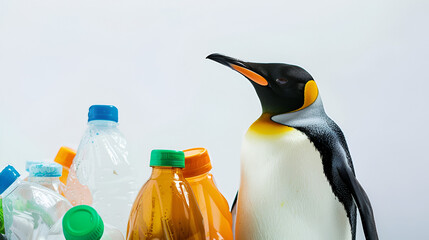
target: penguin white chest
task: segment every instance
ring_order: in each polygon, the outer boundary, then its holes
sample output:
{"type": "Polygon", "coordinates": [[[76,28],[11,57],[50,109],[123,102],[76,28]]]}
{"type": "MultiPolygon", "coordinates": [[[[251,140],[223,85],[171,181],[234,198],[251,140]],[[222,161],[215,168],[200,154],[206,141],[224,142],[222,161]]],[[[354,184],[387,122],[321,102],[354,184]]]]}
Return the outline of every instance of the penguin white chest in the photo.
{"type": "Polygon", "coordinates": [[[243,143],[241,157],[241,179],[237,209],[237,216],[235,234],[237,240],[266,239],[288,239],[299,240],[320,239],[339,240],[352,239],[351,230],[344,206],[337,200],[325,175],[320,154],[309,140],[306,135],[294,129],[292,129],[282,134],[274,136],[248,132],[243,143]]]}

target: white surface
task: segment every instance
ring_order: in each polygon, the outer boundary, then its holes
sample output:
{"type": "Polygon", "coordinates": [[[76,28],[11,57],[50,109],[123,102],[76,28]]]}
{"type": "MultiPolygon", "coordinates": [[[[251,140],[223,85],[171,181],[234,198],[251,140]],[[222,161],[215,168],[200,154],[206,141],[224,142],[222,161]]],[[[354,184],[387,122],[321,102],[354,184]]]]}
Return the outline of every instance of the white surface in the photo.
{"type": "MultiPolygon", "coordinates": [[[[300,65],[309,71],[315,79],[322,95],[326,111],[342,128],[348,141],[358,178],[370,197],[376,214],[380,239],[429,239],[427,228],[429,211],[427,137],[429,131],[426,125],[429,120],[426,94],[429,86],[426,70],[429,62],[428,1],[375,1],[365,0],[352,3],[341,1],[240,1],[115,1],[109,0],[77,1],[16,1],[0,1],[0,168],[10,162],[23,172],[25,160],[53,159],[60,146],[67,145],[76,148],[86,126],[86,115],[90,104],[115,104],[119,109],[121,129],[128,139],[131,159],[138,165],[141,185],[150,176],[149,153],[152,148],[167,148],[182,149],[200,146],[207,147],[213,161],[213,173],[220,189],[231,204],[239,183],[239,157],[241,141],[248,126],[258,117],[260,110],[259,102],[251,86],[242,76],[214,62],[204,59],[209,53],[218,52],[249,61],[266,62],[282,62],[300,65]]],[[[358,239],[362,239],[362,231],[358,229],[358,239]]]]}

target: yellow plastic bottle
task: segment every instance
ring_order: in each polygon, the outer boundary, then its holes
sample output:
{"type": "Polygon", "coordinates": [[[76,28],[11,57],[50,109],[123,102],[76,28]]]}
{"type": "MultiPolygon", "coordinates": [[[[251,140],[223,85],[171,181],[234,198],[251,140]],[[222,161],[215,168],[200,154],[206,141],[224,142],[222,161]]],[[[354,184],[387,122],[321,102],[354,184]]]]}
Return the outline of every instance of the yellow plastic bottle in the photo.
{"type": "Polygon", "coordinates": [[[166,150],[153,150],[151,154],[150,166],[153,168],[150,179],[146,182],[140,191],[133,205],[129,219],[127,233],[127,240],[144,240],[148,239],[167,240],[201,240],[206,239],[206,235],[204,227],[203,219],[194,195],[189,184],[183,176],[182,170],[185,166],[184,154],[182,151],[166,150]]]}
{"type": "Polygon", "coordinates": [[[185,156],[185,167],[183,170],[183,175],[189,183],[193,191],[199,205],[202,215],[203,215],[207,238],[211,240],[215,239],[219,240],[223,239],[228,240],[233,240],[232,223],[232,216],[229,210],[229,206],[227,201],[219,191],[214,182],[213,175],[209,172],[212,168],[209,156],[207,150],[204,148],[194,148],[192,149],[184,150],[185,156]]]}

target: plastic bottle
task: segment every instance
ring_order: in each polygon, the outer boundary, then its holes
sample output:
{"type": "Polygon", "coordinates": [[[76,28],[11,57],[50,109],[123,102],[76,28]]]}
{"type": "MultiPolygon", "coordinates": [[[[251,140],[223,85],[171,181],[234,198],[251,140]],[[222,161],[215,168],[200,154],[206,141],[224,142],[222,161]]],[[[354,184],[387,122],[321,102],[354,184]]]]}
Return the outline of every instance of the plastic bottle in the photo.
{"type": "Polygon", "coordinates": [[[44,239],[50,230],[72,206],[65,198],[53,191],[40,185],[30,182],[19,180],[19,173],[13,167],[9,165],[0,173],[0,196],[2,200],[6,238],[10,240],[39,240],[44,239]]]}
{"type": "Polygon", "coordinates": [[[214,239],[218,240],[222,239],[229,240],[233,240],[232,223],[232,218],[227,200],[225,199],[216,186],[212,175],[209,171],[213,168],[212,167],[207,150],[204,148],[194,148],[192,149],[184,150],[185,156],[185,167],[183,170],[183,175],[189,183],[192,189],[200,208],[203,217],[208,239],[212,240],[214,239]]]}
{"type": "Polygon", "coordinates": [[[206,239],[206,235],[204,227],[203,219],[194,195],[188,183],[183,176],[182,169],[185,166],[184,155],[183,151],[165,150],[153,150],[151,154],[150,165],[153,169],[150,178],[144,185],[140,191],[133,206],[128,223],[127,240],[134,240],[157,239],[180,240],[185,239],[189,240],[206,239]]]}
{"type": "Polygon", "coordinates": [[[73,160],[76,154],[76,151],[70,148],[63,146],[59,149],[59,150],[54,160],[54,162],[55,162],[63,166],[62,170],[62,174],[60,178],[60,181],[65,185],[67,184],[67,180],[69,172],[69,170],[73,162],[73,160]]]}
{"type": "Polygon", "coordinates": [[[80,205],[72,208],[65,214],[60,225],[56,229],[52,230],[48,239],[49,240],[117,240],[125,240],[120,230],[110,225],[104,223],[102,219],[95,209],[87,205],[80,205]]]}
{"type": "MultiPolygon", "coordinates": [[[[64,193],[65,189],[64,188],[67,182],[67,178],[69,173],[69,169],[71,165],[76,154],[76,153],[73,149],[66,147],[62,146],[58,152],[54,160],[54,162],[60,164],[62,167],[62,172],[59,178],[62,184],[59,184],[59,190],[58,192],[62,194],[64,197],[64,193]]],[[[26,171],[30,173],[30,167],[35,164],[39,164],[50,163],[46,161],[27,161],[25,167],[26,171]]],[[[23,180],[28,181],[28,177],[27,177],[23,180]]]]}
{"type": "Polygon", "coordinates": [[[122,134],[118,128],[118,108],[108,105],[94,105],[90,107],[88,115],[88,127],[79,145],[76,156],[71,166],[65,190],[65,195],[71,202],[74,206],[83,204],[93,206],[104,220],[116,226],[124,233],[126,229],[126,225],[130,210],[135,198],[137,190],[135,182],[135,178],[132,167],[127,158],[128,154],[126,147],[126,141],[122,134]]]}
{"type": "Polygon", "coordinates": [[[62,195],[63,183],[59,179],[62,173],[62,167],[60,164],[56,163],[40,162],[42,163],[36,163],[31,165],[29,170],[29,174],[28,181],[34,183],[39,184],[56,192],[62,195]]]}

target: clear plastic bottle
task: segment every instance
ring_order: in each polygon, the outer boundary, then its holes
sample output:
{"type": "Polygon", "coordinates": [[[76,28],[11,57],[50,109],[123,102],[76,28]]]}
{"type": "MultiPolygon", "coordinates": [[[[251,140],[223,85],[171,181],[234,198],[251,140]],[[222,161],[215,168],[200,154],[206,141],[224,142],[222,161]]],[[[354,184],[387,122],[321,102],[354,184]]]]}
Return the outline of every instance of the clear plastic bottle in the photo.
{"type": "Polygon", "coordinates": [[[64,186],[62,182],[59,179],[62,173],[62,167],[60,164],[56,163],[40,162],[42,163],[36,163],[31,165],[29,170],[29,174],[28,181],[39,184],[56,192],[62,194],[62,190],[64,186]]]}
{"type": "Polygon", "coordinates": [[[140,191],[133,206],[128,223],[127,240],[134,240],[159,239],[168,240],[201,240],[206,239],[206,235],[202,216],[195,198],[190,186],[183,176],[181,169],[185,166],[184,155],[183,151],[163,150],[153,150],[151,154],[150,166],[153,167],[152,173],[150,178],[144,185],[140,191]]]}
{"type": "Polygon", "coordinates": [[[19,179],[19,173],[13,167],[9,165],[0,173],[0,196],[2,200],[6,238],[10,240],[38,240],[45,239],[50,230],[72,206],[66,199],[57,193],[45,187],[31,182],[23,181],[19,179]]]}
{"type": "Polygon", "coordinates": [[[184,150],[185,156],[185,167],[183,170],[183,175],[189,183],[192,189],[200,208],[204,221],[204,223],[208,239],[212,240],[214,239],[219,240],[223,239],[228,240],[233,240],[232,223],[232,216],[229,210],[229,206],[227,201],[216,187],[213,176],[210,172],[212,168],[211,162],[207,150],[204,148],[194,148],[192,149],[184,150]]]}
{"type": "Polygon", "coordinates": [[[62,224],[53,229],[50,234],[48,240],[124,240],[122,233],[116,228],[110,225],[104,223],[102,219],[95,209],[87,205],[80,205],[72,208],[65,214],[62,220],[62,224]]]}
{"type": "Polygon", "coordinates": [[[71,202],[74,206],[83,204],[93,206],[104,220],[116,226],[124,233],[126,229],[126,225],[130,210],[137,191],[133,167],[128,160],[128,152],[126,148],[126,140],[118,128],[118,111],[116,107],[108,105],[94,105],[90,107],[88,115],[88,127],[80,143],[75,157],[71,166],[65,190],[65,195],[71,202]]]}

